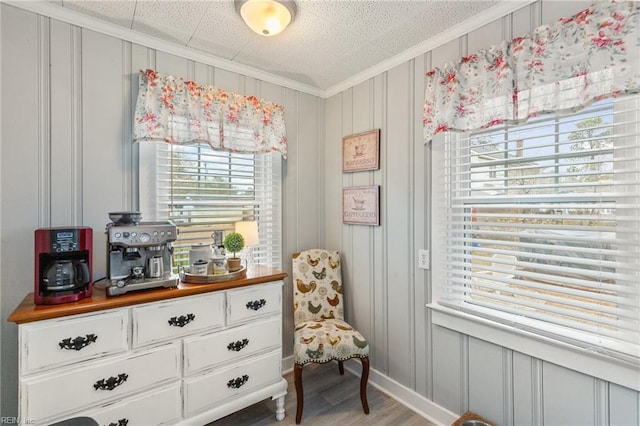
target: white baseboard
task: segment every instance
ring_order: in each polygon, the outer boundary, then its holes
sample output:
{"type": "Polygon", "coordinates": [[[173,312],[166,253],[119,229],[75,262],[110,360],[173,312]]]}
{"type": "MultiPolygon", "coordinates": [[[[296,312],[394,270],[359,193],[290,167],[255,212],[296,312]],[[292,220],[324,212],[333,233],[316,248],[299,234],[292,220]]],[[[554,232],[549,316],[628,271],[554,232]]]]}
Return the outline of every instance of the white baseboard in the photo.
{"type": "Polygon", "coordinates": [[[283,374],[286,374],[292,371],[293,371],[293,357],[292,355],[282,359],[282,368],[283,374]]]}
{"type": "MultiPolygon", "coordinates": [[[[375,369],[370,369],[369,379],[369,383],[376,388],[431,422],[443,426],[450,425],[456,421],[459,416],[451,412],[412,390],[383,374],[375,369]]],[[[360,377],[361,371],[360,363],[353,360],[345,362],[345,369],[355,376],[360,377]]],[[[282,359],[282,367],[283,373],[290,373],[293,369],[293,357],[289,356],[282,359]]]]}

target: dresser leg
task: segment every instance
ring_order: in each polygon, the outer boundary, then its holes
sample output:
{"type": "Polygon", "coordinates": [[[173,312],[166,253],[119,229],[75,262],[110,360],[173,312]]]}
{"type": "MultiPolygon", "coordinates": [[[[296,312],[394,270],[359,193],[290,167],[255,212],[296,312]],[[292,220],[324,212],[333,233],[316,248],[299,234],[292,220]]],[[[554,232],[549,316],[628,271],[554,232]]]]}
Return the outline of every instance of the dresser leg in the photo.
{"type": "Polygon", "coordinates": [[[281,395],[283,396],[277,398],[276,401],[276,420],[278,421],[282,421],[285,417],[285,411],[284,407],[285,403],[285,396],[287,395],[281,395]]]}

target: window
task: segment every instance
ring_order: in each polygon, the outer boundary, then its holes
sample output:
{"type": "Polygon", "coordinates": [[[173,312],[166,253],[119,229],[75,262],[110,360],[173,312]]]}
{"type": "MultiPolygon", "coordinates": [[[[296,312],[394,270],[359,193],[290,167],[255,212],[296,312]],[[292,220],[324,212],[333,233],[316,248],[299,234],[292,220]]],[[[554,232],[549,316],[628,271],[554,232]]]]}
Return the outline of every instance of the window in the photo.
{"type": "Polygon", "coordinates": [[[248,153],[235,153],[213,149],[206,143],[185,145],[156,143],[141,143],[140,189],[143,220],[172,220],[179,229],[178,239],[174,244],[174,264],[175,268],[188,264],[188,252],[191,244],[202,243],[212,244],[212,233],[217,230],[228,232],[233,231],[235,222],[245,220],[257,220],[259,229],[260,245],[253,248],[253,256],[256,263],[277,268],[281,268],[281,157],[279,153],[260,154],[248,153]]]}
{"type": "Polygon", "coordinates": [[[524,125],[496,127],[464,136],[450,136],[443,145],[433,147],[434,238],[441,247],[440,259],[434,258],[434,297],[439,305],[461,311],[479,319],[491,321],[617,358],[624,363],[637,365],[640,359],[640,115],[638,96],[629,99],[601,101],[578,113],[563,116],[552,114],[532,118],[524,125]]]}

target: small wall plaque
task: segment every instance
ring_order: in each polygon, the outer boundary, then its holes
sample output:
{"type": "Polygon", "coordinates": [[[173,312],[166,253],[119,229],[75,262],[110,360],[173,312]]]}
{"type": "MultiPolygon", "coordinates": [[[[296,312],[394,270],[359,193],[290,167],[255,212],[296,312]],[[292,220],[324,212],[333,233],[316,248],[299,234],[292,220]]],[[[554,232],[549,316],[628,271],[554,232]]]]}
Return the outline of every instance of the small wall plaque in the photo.
{"type": "Polygon", "coordinates": [[[380,186],[359,186],[357,187],[349,187],[343,189],[343,223],[348,224],[374,225],[376,226],[380,224],[379,209],[379,202],[380,186]]]}
{"type": "Polygon", "coordinates": [[[343,172],[353,172],[379,169],[379,143],[380,129],[374,130],[349,136],[343,138],[342,156],[343,158],[343,172]]]}

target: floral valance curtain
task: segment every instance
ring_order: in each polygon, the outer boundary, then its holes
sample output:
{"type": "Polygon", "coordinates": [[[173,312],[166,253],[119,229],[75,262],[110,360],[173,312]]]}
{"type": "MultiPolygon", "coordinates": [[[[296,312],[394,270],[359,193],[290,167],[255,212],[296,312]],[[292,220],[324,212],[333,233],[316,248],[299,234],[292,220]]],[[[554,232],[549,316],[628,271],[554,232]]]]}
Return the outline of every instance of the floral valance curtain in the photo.
{"type": "Polygon", "coordinates": [[[159,74],[152,70],[140,71],[139,92],[135,111],[134,130],[134,141],[162,141],[179,144],[195,142],[206,142],[214,149],[226,150],[236,152],[265,152],[278,151],[286,159],[287,147],[283,107],[274,103],[222,90],[209,85],[202,85],[173,76],[159,74]]]}
{"type": "Polygon", "coordinates": [[[458,63],[429,71],[426,75],[426,90],[423,120],[425,142],[429,142],[435,134],[452,130],[461,131],[473,131],[504,123],[520,123],[535,115],[550,112],[575,112],[595,101],[619,95],[640,92],[640,2],[607,1],[595,3],[589,8],[572,17],[560,20],[551,26],[541,26],[532,33],[462,58],[458,63]]]}

